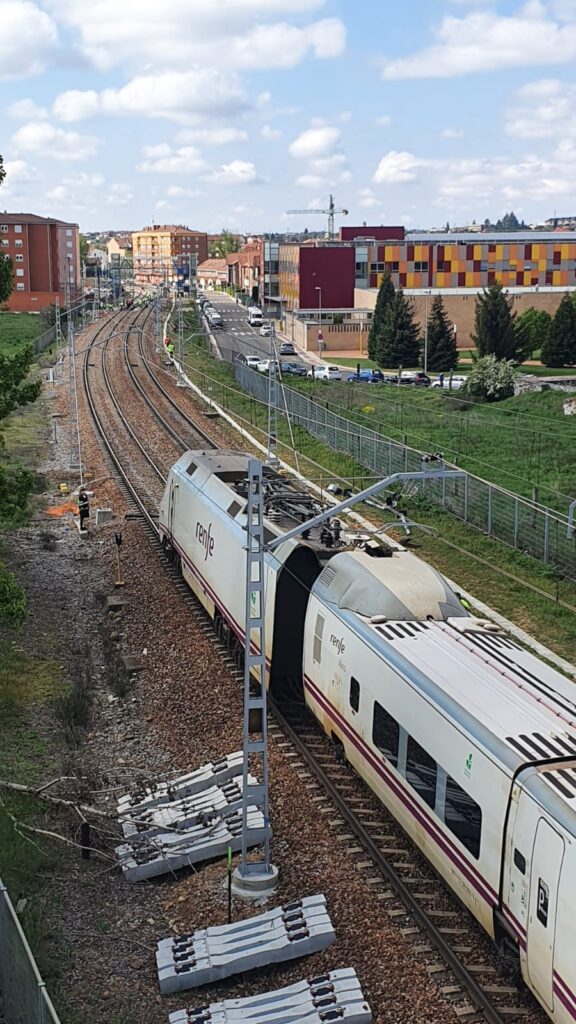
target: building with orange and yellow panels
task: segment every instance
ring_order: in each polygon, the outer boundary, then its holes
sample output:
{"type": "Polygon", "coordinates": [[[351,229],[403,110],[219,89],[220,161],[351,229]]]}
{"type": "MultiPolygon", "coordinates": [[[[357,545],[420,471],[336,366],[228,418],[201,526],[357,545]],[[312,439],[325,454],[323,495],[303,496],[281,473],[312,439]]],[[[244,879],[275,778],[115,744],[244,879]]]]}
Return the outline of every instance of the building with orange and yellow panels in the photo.
{"type": "Polygon", "coordinates": [[[205,261],[208,256],[207,233],[192,230],[182,225],[152,225],[132,234],[132,250],[135,281],[151,286],[163,282],[172,277],[174,271],[178,266],[193,262],[194,266],[205,261]]]}
{"type": "Polygon", "coordinates": [[[385,272],[390,274],[395,287],[409,289],[479,289],[498,282],[507,287],[521,288],[550,287],[576,287],[576,232],[522,232],[511,234],[462,232],[450,234],[415,233],[398,242],[381,244],[375,243],[369,246],[366,279],[369,288],[379,287],[385,272]]]}

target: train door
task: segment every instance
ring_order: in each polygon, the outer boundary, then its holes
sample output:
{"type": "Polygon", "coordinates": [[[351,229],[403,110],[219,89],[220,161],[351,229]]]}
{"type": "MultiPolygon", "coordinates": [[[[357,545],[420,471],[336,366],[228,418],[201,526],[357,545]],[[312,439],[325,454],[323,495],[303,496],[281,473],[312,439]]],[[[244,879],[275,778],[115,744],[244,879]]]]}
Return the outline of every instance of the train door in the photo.
{"type": "Polygon", "coordinates": [[[558,892],[561,868],[564,855],[564,841],[560,834],[542,817],[538,821],[531,863],[527,939],[527,967],[531,984],[551,1011],[554,1007],[553,984],[554,958],[554,945],[558,892]]]}
{"type": "Polygon", "coordinates": [[[174,522],[175,516],[178,485],[174,480],[172,480],[169,497],[168,520],[170,535],[172,538],[174,531],[174,522]]]}

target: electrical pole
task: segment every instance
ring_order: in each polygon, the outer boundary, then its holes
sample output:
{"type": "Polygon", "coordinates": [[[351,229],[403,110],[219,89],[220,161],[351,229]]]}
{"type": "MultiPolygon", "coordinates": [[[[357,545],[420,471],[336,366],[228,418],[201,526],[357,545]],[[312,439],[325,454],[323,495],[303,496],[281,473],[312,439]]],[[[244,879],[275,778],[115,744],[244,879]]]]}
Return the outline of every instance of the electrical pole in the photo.
{"type": "Polygon", "coordinates": [[[55,308],[55,330],[56,352],[55,377],[62,357],[62,340],[61,317],[60,300],[58,295],[56,299],[55,308]]]}
{"type": "Polygon", "coordinates": [[[184,331],[184,326],[183,303],[182,296],[180,296],[178,300],[178,360],[181,367],[183,363],[183,353],[184,331]]]}
{"type": "Polygon", "coordinates": [[[273,889],[277,885],[278,871],[270,862],[268,771],[267,704],[265,641],[265,572],[264,549],[263,474],[262,462],[251,458],[248,463],[248,492],[246,532],[245,631],[243,752],[242,839],[241,863],[233,875],[240,889],[255,892],[273,889]],[[248,814],[251,805],[262,809],[266,834],[262,859],[247,861],[249,840],[248,814]],[[258,776],[262,781],[253,785],[248,782],[250,757],[259,762],[258,776]],[[251,692],[252,674],[257,681],[258,689],[256,695],[251,692]]]}
{"type": "Polygon", "coordinates": [[[268,454],[267,461],[269,465],[278,465],[277,452],[277,390],[275,326],[272,322],[270,336],[270,354],[268,376],[268,454]]]}

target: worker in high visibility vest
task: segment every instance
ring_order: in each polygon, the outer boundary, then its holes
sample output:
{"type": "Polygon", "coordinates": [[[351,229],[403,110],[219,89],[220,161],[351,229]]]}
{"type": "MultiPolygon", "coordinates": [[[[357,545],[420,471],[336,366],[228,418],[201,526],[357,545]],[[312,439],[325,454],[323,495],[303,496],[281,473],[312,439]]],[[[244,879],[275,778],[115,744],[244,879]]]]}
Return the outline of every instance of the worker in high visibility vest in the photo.
{"type": "Polygon", "coordinates": [[[168,356],[170,363],[173,363],[174,351],[174,344],[168,338],[168,343],[166,347],[168,356]]]}

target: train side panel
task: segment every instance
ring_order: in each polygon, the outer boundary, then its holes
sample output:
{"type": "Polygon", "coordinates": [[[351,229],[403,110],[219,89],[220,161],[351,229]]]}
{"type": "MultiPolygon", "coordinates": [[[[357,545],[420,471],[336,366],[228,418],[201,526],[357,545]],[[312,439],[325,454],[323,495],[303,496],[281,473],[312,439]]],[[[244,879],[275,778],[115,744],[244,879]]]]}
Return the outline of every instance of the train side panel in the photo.
{"type": "Polygon", "coordinates": [[[544,805],[549,794],[544,793],[544,802],[537,800],[527,789],[538,776],[538,770],[532,768],[523,773],[514,786],[508,827],[503,881],[503,912],[506,923],[517,940],[522,976],[526,984],[540,1001],[551,1018],[559,1024],[568,1024],[576,1019],[576,919],[574,913],[576,862],[574,839],[544,805]]]}
{"type": "Polygon", "coordinates": [[[343,745],[346,757],[483,927],[493,936],[493,910],[497,903],[502,833],[510,782],[506,774],[483,753],[479,745],[457,729],[445,715],[397,673],[324,603],[311,596],[306,627],[304,663],[306,702],[328,735],[343,745]]]}

